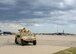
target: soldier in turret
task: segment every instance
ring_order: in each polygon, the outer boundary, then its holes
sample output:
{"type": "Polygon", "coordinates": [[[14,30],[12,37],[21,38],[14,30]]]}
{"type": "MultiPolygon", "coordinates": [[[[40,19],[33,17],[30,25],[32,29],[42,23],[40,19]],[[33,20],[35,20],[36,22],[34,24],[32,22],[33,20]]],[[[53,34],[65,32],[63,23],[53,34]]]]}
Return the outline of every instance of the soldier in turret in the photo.
{"type": "Polygon", "coordinates": [[[31,34],[32,33],[29,29],[27,32],[27,34],[31,34]]]}
{"type": "Polygon", "coordinates": [[[23,29],[22,29],[19,31],[21,35],[25,35],[27,31],[24,27],[23,29]]]}

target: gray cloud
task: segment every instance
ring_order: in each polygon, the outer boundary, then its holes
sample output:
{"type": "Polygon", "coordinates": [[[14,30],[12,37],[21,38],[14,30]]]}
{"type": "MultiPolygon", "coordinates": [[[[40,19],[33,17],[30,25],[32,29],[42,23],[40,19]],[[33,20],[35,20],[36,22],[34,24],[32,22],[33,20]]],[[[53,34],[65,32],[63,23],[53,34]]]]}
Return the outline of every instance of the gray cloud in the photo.
{"type": "Polygon", "coordinates": [[[15,5],[16,1],[17,0],[0,0],[1,5],[2,4],[9,5],[15,5]]]}
{"type": "Polygon", "coordinates": [[[75,3],[76,1],[74,0],[0,0],[0,5],[1,3],[0,8],[0,21],[6,22],[8,22],[6,21],[11,22],[9,21],[19,23],[22,25],[23,24],[24,26],[24,24],[28,26],[31,25],[31,26],[35,24],[45,24],[43,23],[52,24],[67,25],[73,23],[71,24],[75,23],[74,24],[76,23],[74,20],[76,20],[76,8],[75,3]]]}

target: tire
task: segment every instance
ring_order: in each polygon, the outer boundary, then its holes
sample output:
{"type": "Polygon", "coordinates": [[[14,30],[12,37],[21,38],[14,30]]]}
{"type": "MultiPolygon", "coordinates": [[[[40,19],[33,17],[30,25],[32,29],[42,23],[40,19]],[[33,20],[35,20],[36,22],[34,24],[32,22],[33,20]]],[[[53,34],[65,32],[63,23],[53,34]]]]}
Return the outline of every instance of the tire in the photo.
{"type": "Polygon", "coordinates": [[[36,45],[37,42],[35,41],[37,40],[33,41],[33,45],[36,45]]]}
{"type": "Polygon", "coordinates": [[[15,43],[18,44],[17,39],[16,37],[15,39],[15,43]]]}
{"type": "Polygon", "coordinates": [[[24,42],[21,38],[21,45],[24,46],[24,42]]]}

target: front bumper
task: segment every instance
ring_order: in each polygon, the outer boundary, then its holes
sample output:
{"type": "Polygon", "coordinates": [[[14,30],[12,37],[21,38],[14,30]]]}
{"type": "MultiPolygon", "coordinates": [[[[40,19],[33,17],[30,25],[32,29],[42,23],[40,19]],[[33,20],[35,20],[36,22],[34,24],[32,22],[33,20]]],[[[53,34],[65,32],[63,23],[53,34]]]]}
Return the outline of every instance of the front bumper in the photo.
{"type": "Polygon", "coordinates": [[[37,39],[34,37],[23,37],[21,38],[25,41],[33,41],[37,39]]]}

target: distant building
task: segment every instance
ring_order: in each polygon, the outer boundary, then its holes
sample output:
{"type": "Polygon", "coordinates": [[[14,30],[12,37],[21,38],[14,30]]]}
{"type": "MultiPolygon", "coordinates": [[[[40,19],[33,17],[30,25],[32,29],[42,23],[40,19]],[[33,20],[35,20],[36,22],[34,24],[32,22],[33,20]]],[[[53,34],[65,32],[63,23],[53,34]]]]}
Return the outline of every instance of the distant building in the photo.
{"type": "Polygon", "coordinates": [[[12,35],[12,33],[10,32],[3,32],[4,35],[12,35]]]}

